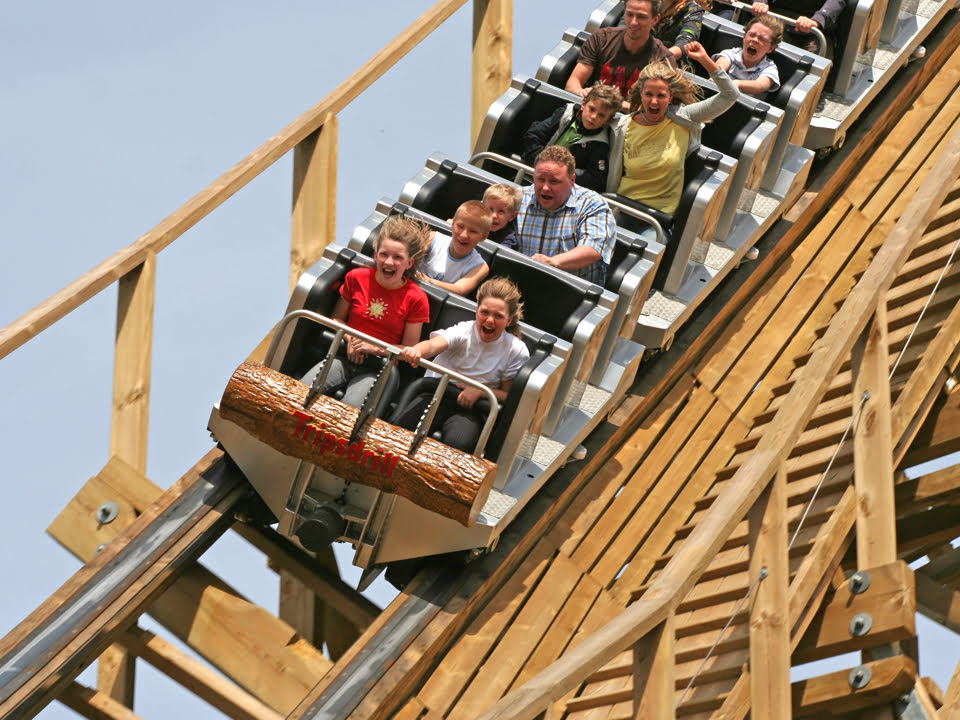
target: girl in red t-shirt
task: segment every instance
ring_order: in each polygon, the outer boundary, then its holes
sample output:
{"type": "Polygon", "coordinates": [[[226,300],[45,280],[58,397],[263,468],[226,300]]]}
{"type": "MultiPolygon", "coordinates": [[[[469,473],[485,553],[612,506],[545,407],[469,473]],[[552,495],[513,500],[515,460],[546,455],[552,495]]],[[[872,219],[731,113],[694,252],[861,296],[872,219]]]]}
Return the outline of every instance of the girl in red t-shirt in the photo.
{"type": "MultiPolygon", "coordinates": [[[[393,345],[402,347],[419,342],[423,323],[429,321],[429,307],[426,293],[411,279],[426,248],[424,227],[413,220],[392,216],[384,222],[374,243],[375,268],[356,268],[346,274],[332,317],[357,330],[393,345]]],[[[382,350],[356,337],[346,335],[347,359],[335,358],[325,381],[323,392],[328,394],[344,387],[343,402],[359,407],[370,390],[381,367],[382,350]]],[[[319,363],[303,377],[303,383],[312,384],[319,367],[319,363]]],[[[385,398],[396,388],[396,379],[394,375],[385,392],[385,398]]]]}

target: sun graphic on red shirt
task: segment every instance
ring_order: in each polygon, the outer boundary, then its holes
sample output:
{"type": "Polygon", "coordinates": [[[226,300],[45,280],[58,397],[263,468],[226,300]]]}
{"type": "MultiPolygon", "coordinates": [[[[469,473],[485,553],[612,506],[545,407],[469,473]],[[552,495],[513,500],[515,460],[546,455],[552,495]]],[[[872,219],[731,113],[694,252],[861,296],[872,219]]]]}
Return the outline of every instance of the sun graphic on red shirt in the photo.
{"type": "Polygon", "coordinates": [[[370,301],[366,313],[370,317],[377,319],[381,319],[385,316],[388,306],[388,304],[383,300],[379,298],[375,298],[370,301]]]}

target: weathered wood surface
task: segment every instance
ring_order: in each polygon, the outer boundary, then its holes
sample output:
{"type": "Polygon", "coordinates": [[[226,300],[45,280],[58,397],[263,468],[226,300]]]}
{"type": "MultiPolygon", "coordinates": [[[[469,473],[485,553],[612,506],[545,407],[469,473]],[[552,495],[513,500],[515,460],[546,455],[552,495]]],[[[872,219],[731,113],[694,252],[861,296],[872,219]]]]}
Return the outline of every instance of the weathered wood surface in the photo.
{"type": "Polygon", "coordinates": [[[150,253],[158,253],[227,200],[319,128],[326,117],[340,112],[419,43],[458,10],[468,0],[440,0],[323,99],[276,134],[132,244],[116,253],[0,331],[0,359],[108,287],[142,263],[150,253]]]}
{"type": "Polygon", "coordinates": [[[244,363],[237,369],[227,385],[220,403],[220,415],[282,453],[317,464],[341,478],[402,496],[420,506],[469,526],[476,520],[489,495],[496,472],[495,463],[462,452],[429,438],[424,439],[413,456],[407,455],[414,433],[377,419],[370,420],[355,442],[349,441],[359,410],[321,394],[307,408],[303,407],[309,391],[307,386],[290,377],[260,365],[244,363]]]}
{"type": "MultiPolygon", "coordinates": [[[[737,447],[757,425],[765,425],[776,412],[826,325],[892,228],[916,185],[914,170],[938,154],[940,139],[929,139],[921,130],[944,137],[952,124],[936,114],[960,78],[960,62],[946,64],[912,83],[914,88],[931,81],[910,116],[901,113],[911,100],[898,100],[900,111],[871,125],[869,135],[877,141],[895,124],[888,151],[866,162],[862,153],[843,162],[862,167],[861,177],[838,198],[839,181],[830,180],[810,210],[759,267],[760,282],[745,284],[728,306],[747,308],[735,322],[717,321],[696,342],[690,356],[702,358],[694,367],[680,361],[624,422],[605,452],[599,452],[531,532],[539,539],[476,569],[493,576],[481,586],[467,584],[413,641],[414,650],[400,658],[365,695],[350,718],[385,718],[402,709],[402,717],[476,717],[478,691],[492,671],[497,676],[488,697],[497,696],[505,674],[514,675],[511,688],[517,688],[549,657],[569,651],[623,609],[631,593],[664,567],[675,538],[688,534],[700,518],[696,503],[715,483],[728,481],[749,450],[737,447]],[[529,636],[526,645],[508,629],[547,578],[546,565],[572,561],[580,572],[579,580],[564,578],[564,585],[575,588],[553,624],[529,636]],[[527,645],[537,646],[529,661],[502,666],[509,648],[527,655],[527,645]],[[826,213],[820,226],[813,223],[818,213],[826,213]]],[[[843,452],[791,554],[791,643],[797,643],[833,584],[831,580],[848,548],[855,510],[854,493],[845,491],[852,474],[852,451],[843,452]],[[812,556],[797,567],[804,552],[812,556]]],[[[790,533],[795,530],[803,499],[809,495],[830,455],[827,444],[851,406],[850,370],[845,368],[802,436],[805,454],[787,460],[790,533]]],[[[746,617],[743,612],[719,647],[720,657],[709,661],[691,699],[678,712],[684,717],[718,708],[735,688],[745,660],[746,617]]],[[[620,658],[619,673],[603,669],[573,697],[554,696],[553,712],[563,715],[569,697],[570,718],[630,717],[633,695],[629,663],[620,658]]],[[[736,604],[726,601],[677,616],[677,682],[687,682],[736,604]]],[[[704,580],[717,583],[715,597],[724,597],[725,567],[745,572],[746,523],[704,580]]],[[[913,268],[912,284],[897,283],[889,292],[915,300],[930,283],[913,268]]],[[[732,694],[728,717],[742,717],[750,710],[749,693],[732,694]]],[[[900,308],[891,307],[894,343],[904,321],[900,308]]],[[[908,366],[892,381],[898,389],[917,362],[908,353],[908,366]]],[[[337,676],[337,666],[312,695],[313,699],[337,676]]],[[[291,717],[302,718],[309,699],[291,717]]]]}
{"type": "MultiPolygon", "coordinates": [[[[302,638],[288,625],[246,599],[198,562],[182,569],[170,586],[153,602],[148,611],[161,625],[257,699],[278,711],[287,712],[332,664],[320,651],[302,638]],[[259,663],[250,663],[248,657],[259,657],[259,663]]],[[[115,550],[138,518],[153,511],[152,505],[164,495],[161,489],[121,460],[114,458],[97,475],[90,479],[50,525],[48,533],[84,562],[98,562],[106,552],[115,550]],[[98,523],[96,510],[109,499],[119,506],[118,516],[110,523],[98,523]],[[97,548],[108,543],[108,548],[97,554],[97,548]]],[[[196,470],[203,473],[221,454],[215,451],[196,470]]]]}

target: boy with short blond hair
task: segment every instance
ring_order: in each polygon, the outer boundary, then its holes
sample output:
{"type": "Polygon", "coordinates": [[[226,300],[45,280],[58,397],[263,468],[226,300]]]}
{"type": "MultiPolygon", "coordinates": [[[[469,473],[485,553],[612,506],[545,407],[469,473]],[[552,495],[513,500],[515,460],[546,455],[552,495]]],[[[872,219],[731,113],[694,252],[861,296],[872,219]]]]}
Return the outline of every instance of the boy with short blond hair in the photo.
{"type": "Polygon", "coordinates": [[[516,236],[517,229],[516,220],[523,197],[523,192],[519,187],[501,183],[488,186],[482,198],[484,205],[491,211],[492,217],[489,239],[507,248],[519,250],[519,243],[516,236]]]}
{"type": "Polygon", "coordinates": [[[460,295],[470,295],[489,273],[489,267],[475,248],[490,233],[492,213],[481,201],[471,200],[460,205],[451,223],[451,235],[434,231],[429,250],[421,263],[418,279],[460,295]]]}
{"type": "Polygon", "coordinates": [[[559,108],[546,119],[532,123],[523,136],[524,149],[523,161],[532,166],[540,152],[547,146],[556,145],[568,148],[575,158],[577,184],[601,192],[605,191],[607,183],[609,153],[613,135],[610,123],[623,101],[620,92],[616,87],[608,85],[596,85],[590,88],[579,109],[574,102],[559,108]]]}

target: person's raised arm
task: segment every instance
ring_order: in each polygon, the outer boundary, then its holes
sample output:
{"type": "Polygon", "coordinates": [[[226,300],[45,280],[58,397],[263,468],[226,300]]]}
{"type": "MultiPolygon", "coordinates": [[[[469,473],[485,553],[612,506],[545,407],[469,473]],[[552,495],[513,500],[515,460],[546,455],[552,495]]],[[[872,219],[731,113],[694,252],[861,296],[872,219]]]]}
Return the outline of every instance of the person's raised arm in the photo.
{"type": "Polygon", "coordinates": [[[699,41],[691,41],[685,45],[685,49],[687,56],[697,62],[710,74],[714,73],[718,68],[717,64],[710,56],[699,41]]]}

